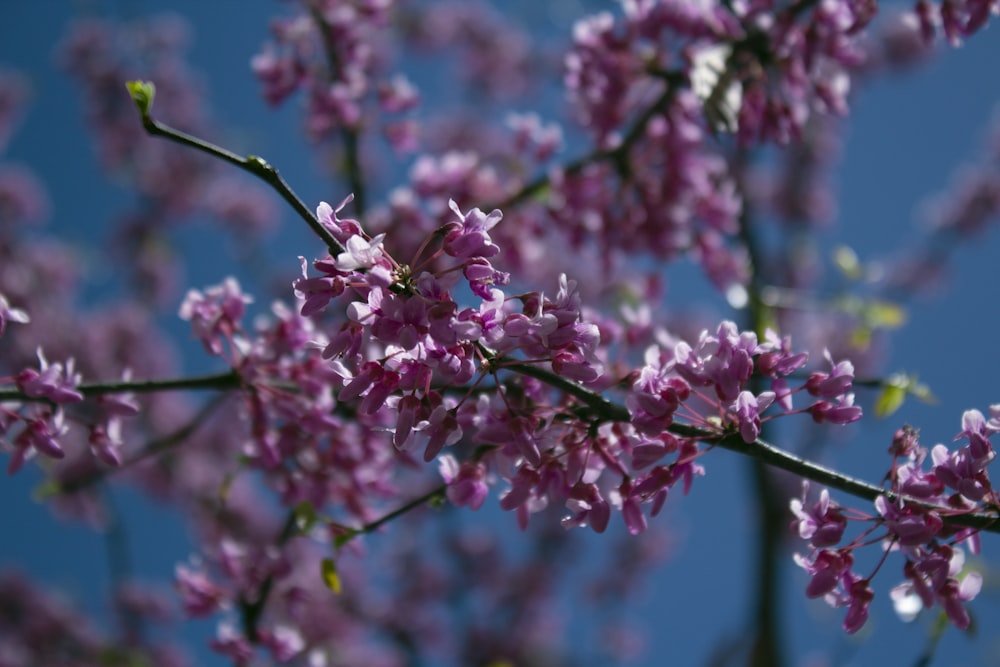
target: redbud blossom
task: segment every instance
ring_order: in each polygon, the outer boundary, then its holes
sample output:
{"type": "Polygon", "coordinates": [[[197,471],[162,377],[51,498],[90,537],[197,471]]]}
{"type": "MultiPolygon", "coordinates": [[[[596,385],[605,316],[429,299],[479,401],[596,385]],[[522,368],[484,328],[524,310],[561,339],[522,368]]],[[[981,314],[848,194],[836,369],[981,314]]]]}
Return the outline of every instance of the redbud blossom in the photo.
{"type": "Polygon", "coordinates": [[[24,420],[24,429],[13,439],[14,450],[8,465],[8,474],[12,474],[18,471],[29,457],[36,451],[54,459],[61,459],[65,457],[65,452],[57,440],[68,432],[68,426],[65,421],[64,414],[60,408],[54,411],[45,410],[36,416],[24,420]]]}
{"type": "Polygon", "coordinates": [[[837,424],[846,424],[859,420],[862,416],[862,407],[854,405],[854,394],[847,394],[840,397],[837,403],[826,401],[818,401],[808,409],[815,422],[820,423],[827,422],[837,424]]]}
{"type": "Polygon", "coordinates": [[[868,620],[870,604],[874,597],[874,593],[871,588],[869,580],[865,579],[858,579],[849,586],[848,594],[849,607],[842,625],[843,629],[849,634],[857,632],[868,620]]]}
{"type": "Polygon", "coordinates": [[[905,504],[901,499],[894,502],[887,500],[885,496],[879,496],[875,501],[876,508],[885,521],[885,525],[901,546],[915,546],[928,543],[940,532],[944,525],[940,516],[936,513],[913,504],[905,504]]]}
{"type": "Polygon", "coordinates": [[[465,462],[460,465],[452,455],[444,455],[439,458],[439,472],[448,486],[446,493],[449,500],[457,506],[467,506],[474,510],[478,510],[488,497],[489,488],[486,482],[486,466],[477,462],[465,462]]]}
{"type": "Polygon", "coordinates": [[[350,236],[345,242],[346,250],[337,256],[334,263],[337,269],[343,271],[349,271],[371,268],[383,255],[381,247],[385,234],[380,234],[370,240],[366,240],[359,235],[350,236]]]}
{"type": "Polygon", "coordinates": [[[761,428],[761,420],[760,413],[764,412],[774,400],[775,396],[774,392],[764,392],[758,396],[754,396],[752,392],[742,390],[730,408],[736,418],[742,439],[747,443],[752,443],[759,437],[761,428]]]}
{"type": "Polygon", "coordinates": [[[240,321],[244,314],[246,304],[251,303],[253,298],[243,293],[236,278],[229,277],[220,285],[207,288],[204,293],[193,289],[188,291],[179,309],[179,315],[182,319],[190,321],[194,333],[209,353],[217,355],[223,351],[222,340],[233,342],[233,336],[240,328],[240,321]]]}
{"type": "Polygon", "coordinates": [[[449,223],[444,240],[444,249],[446,253],[459,259],[465,260],[475,257],[490,258],[500,253],[500,248],[494,244],[488,232],[503,218],[502,213],[495,209],[487,216],[478,208],[471,209],[468,213],[463,213],[454,200],[450,200],[449,205],[460,221],[449,223]]]}
{"type": "Polygon", "coordinates": [[[29,317],[25,311],[21,309],[11,307],[8,301],[2,293],[0,293],[0,335],[3,335],[7,322],[26,323],[30,321],[29,317]]]}
{"type": "Polygon", "coordinates": [[[203,569],[189,567],[178,563],[175,569],[175,581],[185,612],[192,617],[202,617],[210,615],[222,607],[228,596],[225,590],[213,583],[203,569]]]}
{"type": "Polygon", "coordinates": [[[82,377],[74,371],[74,360],[71,358],[67,360],[65,367],[59,362],[49,364],[40,347],[36,350],[40,366],[38,371],[31,369],[25,369],[16,376],[15,380],[19,388],[25,395],[35,398],[46,398],[56,403],[69,403],[83,401],[83,396],[77,389],[82,377]]]}
{"type": "Polygon", "coordinates": [[[854,379],[854,366],[849,360],[834,363],[827,349],[823,355],[832,366],[832,373],[814,372],[809,377],[806,387],[810,394],[823,398],[833,398],[849,393],[854,379]]]}
{"type": "Polygon", "coordinates": [[[797,520],[791,525],[802,539],[808,540],[813,547],[820,548],[833,546],[840,542],[847,524],[846,519],[842,514],[840,506],[831,500],[827,488],[821,491],[818,501],[811,505],[807,505],[808,482],[803,481],[803,497],[790,500],[790,507],[797,520]]]}

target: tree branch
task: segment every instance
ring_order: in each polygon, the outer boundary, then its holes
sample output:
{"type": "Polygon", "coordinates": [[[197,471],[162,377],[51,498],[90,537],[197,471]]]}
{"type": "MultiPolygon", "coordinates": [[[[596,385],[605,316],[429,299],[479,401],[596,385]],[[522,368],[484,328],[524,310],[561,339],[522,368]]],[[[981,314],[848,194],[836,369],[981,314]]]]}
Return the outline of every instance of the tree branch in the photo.
{"type": "MultiPolygon", "coordinates": [[[[103,382],[82,384],[75,388],[86,397],[120,393],[152,393],[164,391],[187,390],[223,390],[237,388],[242,385],[242,378],[235,370],[223,373],[200,376],[159,380],[103,382]]],[[[2,390],[0,394],[0,401],[51,402],[47,397],[31,397],[18,390],[2,390]]]]}
{"type": "Polygon", "coordinates": [[[326,245],[331,255],[336,256],[346,250],[327,228],[326,229],[270,163],[258,156],[250,155],[243,157],[228,150],[154,120],[150,115],[155,89],[153,83],[133,81],[126,85],[140,113],[143,126],[150,135],[162,137],[182,145],[190,147],[224,161],[252,174],[265,182],[281,196],[310,227],[313,231],[326,245]]]}

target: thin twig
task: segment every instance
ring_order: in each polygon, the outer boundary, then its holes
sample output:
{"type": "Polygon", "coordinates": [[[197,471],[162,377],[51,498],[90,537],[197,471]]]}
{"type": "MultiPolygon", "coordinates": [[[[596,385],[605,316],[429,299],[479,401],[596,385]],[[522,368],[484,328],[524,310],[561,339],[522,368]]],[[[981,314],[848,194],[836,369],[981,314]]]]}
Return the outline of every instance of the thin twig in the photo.
{"type": "Polygon", "coordinates": [[[150,135],[163,137],[179,144],[190,147],[224,161],[252,174],[270,185],[295,211],[310,227],[317,236],[325,243],[331,254],[335,256],[345,251],[344,247],[321,223],[281,176],[276,168],[264,159],[256,155],[241,156],[226,149],[157,121],[150,114],[155,88],[150,82],[128,82],[127,87],[140,113],[143,126],[150,135]]]}

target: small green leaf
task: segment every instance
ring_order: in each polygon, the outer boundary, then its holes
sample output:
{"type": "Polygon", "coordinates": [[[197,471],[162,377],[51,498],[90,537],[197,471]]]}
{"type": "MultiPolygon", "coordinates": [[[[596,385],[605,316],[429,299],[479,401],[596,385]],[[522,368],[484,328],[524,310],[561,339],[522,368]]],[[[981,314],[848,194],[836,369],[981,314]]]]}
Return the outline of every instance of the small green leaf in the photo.
{"type": "Polygon", "coordinates": [[[144,118],[149,117],[155,96],[155,85],[151,82],[135,80],[127,82],[126,86],[135,104],[144,118]]]}
{"type": "Polygon", "coordinates": [[[882,391],[876,400],[875,409],[877,417],[885,417],[894,413],[902,404],[907,396],[913,396],[924,403],[933,404],[937,402],[927,385],[919,383],[915,375],[899,372],[891,375],[881,383],[882,391]]]}
{"type": "Polygon", "coordinates": [[[359,531],[333,523],[332,526],[334,532],[336,533],[334,537],[334,546],[337,551],[359,534],[359,531]]]}
{"type": "Polygon", "coordinates": [[[36,502],[44,502],[54,496],[56,496],[63,492],[62,484],[58,480],[51,479],[45,481],[33,490],[32,497],[36,502]]]}
{"type": "Polygon", "coordinates": [[[255,155],[248,155],[246,158],[247,165],[253,169],[254,173],[263,174],[274,171],[274,169],[270,163],[262,157],[255,155]]]}
{"type": "Polygon", "coordinates": [[[885,386],[875,402],[875,413],[877,417],[882,418],[889,416],[899,409],[902,405],[905,399],[907,392],[905,387],[894,385],[885,386]]]}
{"type": "Polygon", "coordinates": [[[867,303],[863,313],[864,320],[867,325],[874,329],[896,329],[905,324],[907,316],[905,310],[897,304],[886,301],[874,300],[867,303]]]}
{"type": "Polygon", "coordinates": [[[342,592],[341,582],[335,562],[332,558],[327,557],[322,560],[321,569],[321,573],[324,583],[334,594],[338,595],[342,592]]]}
{"type": "Polygon", "coordinates": [[[847,278],[853,281],[859,280],[862,276],[863,272],[861,264],[857,255],[854,250],[845,245],[838,245],[833,252],[833,261],[835,265],[843,274],[847,278]]]}
{"type": "Polygon", "coordinates": [[[849,338],[851,346],[858,349],[867,349],[871,342],[872,336],[872,331],[866,327],[855,327],[850,333],[850,337],[849,338]]]}
{"type": "Polygon", "coordinates": [[[295,518],[295,526],[299,533],[304,535],[309,533],[318,520],[318,516],[312,504],[307,501],[302,501],[296,505],[294,510],[295,518]]]}

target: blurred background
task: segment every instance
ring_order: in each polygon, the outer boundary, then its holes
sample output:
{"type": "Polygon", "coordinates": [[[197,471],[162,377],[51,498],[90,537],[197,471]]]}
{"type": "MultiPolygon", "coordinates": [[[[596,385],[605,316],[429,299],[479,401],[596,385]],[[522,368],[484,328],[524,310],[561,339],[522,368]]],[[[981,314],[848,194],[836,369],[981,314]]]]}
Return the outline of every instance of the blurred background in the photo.
{"type": "MultiPolygon", "coordinates": [[[[210,3],[122,2],[5,3],[0,10],[0,67],[19,72],[28,84],[26,105],[0,160],[32,170],[48,195],[36,235],[50,235],[79,248],[88,274],[82,297],[96,304],[113,301],[121,278],[107,252],[111,231],[137,202],[124,181],[100,169],[80,87],[67,71],[64,46],[72,24],[93,17],[123,22],[169,11],[188,33],[187,64],[200,85],[215,141],[238,152],[260,154],[274,164],[308,205],[342,200],[350,187],[333,176],[302,130],[302,108],[296,101],[271,109],[250,69],[250,60],[270,38],[269,21],[289,13],[285,2],[218,0],[210,3]]],[[[959,48],[939,48],[931,59],[903,69],[880,70],[855,82],[849,118],[837,127],[845,138],[832,167],[833,220],[820,234],[821,263],[831,265],[835,245],[849,245],[864,263],[891,256],[928,238],[936,208],[969,170],[999,148],[1000,44],[994,24],[959,48]]],[[[745,461],[719,451],[703,459],[708,472],[687,497],[675,497],[647,534],[632,539],[616,524],[617,538],[642,540],[663,558],[644,587],[613,611],[572,607],[564,636],[567,647],[592,633],[607,612],[635,631],[633,665],[721,665],[751,620],[754,535],[745,461]]],[[[885,421],[869,419],[847,429],[821,452],[823,462],[877,484],[888,463],[886,452],[892,433],[905,422],[920,428],[924,445],[952,441],[964,410],[1000,403],[997,291],[1000,280],[1000,234],[988,224],[971,242],[957,242],[934,289],[904,303],[906,325],[879,339],[882,372],[915,372],[938,399],[931,405],[911,400],[885,421]]],[[[181,367],[192,373],[221,370],[216,359],[209,360],[175,313],[186,288],[215,284],[234,273],[257,298],[253,312],[259,312],[300,273],[296,256],[317,257],[322,248],[300,221],[269,194],[260,201],[269,223],[255,233],[227,232],[197,215],[169,232],[174,253],[183,258],[162,309],[162,324],[181,367]]],[[[32,499],[42,476],[30,467],[0,482],[0,569],[21,571],[80,604],[97,623],[113,624],[107,600],[116,549],[102,534],[32,499]]],[[[788,557],[780,593],[790,665],[914,664],[926,648],[934,619],[928,615],[906,625],[895,616],[887,595],[899,576],[891,566],[877,578],[871,622],[858,636],[846,637],[840,629],[842,612],[804,598],[805,577],[788,557]]],[[[560,51],[569,43],[573,19],[597,10],[620,11],[613,2],[494,0],[494,12],[535,44],[545,86],[482,111],[501,119],[509,111],[539,110],[545,117],[567,122],[567,141],[557,160],[573,159],[584,151],[575,142],[561,84],[560,51]]],[[[169,587],[175,564],[187,560],[194,549],[183,516],[133,490],[115,490],[133,575],[169,587]]],[[[999,617],[997,538],[984,538],[984,591],[971,606],[977,630],[965,636],[948,627],[936,652],[934,665],[1000,665],[1000,638],[992,630],[999,617]]],[[[683,265],[667,270],[663,312],[709,322],[734,314],[695,268],[683,265]]],[[[477,102],[454,85],[456,62],[430,57],[408,63],[422,94],[421,120],[446,123],[454,107],[477,102]]],[[[386,151],[372,159],[380,168],[367,193],[371,202],[383,200],[415,160],[386,151]]],[[[227,664],[203,646],[215,630],[210,621],[178,625],[198,665],[227,664]]],[[[456,519],[489,526],[514,543],[519,537],[512,516],[499,511],[493,496],[479,515],[456,519]]],[[[582,558],[600,559],[613,540],[588,534],[580,538],[582,558]]],[[[872,396],[858,397],[867,409],[872,396]]]]}

